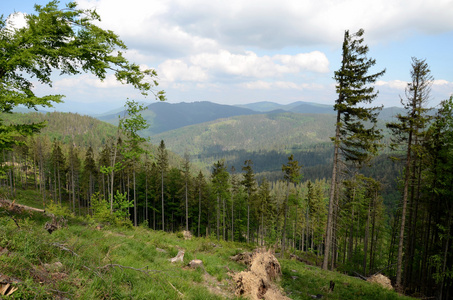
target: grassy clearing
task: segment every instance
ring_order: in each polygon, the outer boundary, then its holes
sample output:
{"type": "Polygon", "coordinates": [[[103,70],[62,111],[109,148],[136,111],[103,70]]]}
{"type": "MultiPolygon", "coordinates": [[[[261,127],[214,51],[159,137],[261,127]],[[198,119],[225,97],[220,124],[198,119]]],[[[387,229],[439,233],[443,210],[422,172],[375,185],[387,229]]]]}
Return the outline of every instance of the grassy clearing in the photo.
{"type": "Polygon", "coordinates": [[[320,268],[303,264],[292,260],[281,260],[283,277],[281,284],[289,297],[293,299],[313,299],[312,295],[323,295],[322,299],[374,299],[378,300],[391,299],[413,299],[408,297],[402,296],[393,291],[386,290],[378,285],[369,283],[357,278],[346,276],[341,273],[321,270],[320,268]],[[330,281],[334,281],[335,285],[333,292],[329,292],[330,281]]]}
{"type": "MultiPolygon", "coordinates": [[[[234,284],[230,279],[229,272],[238,272],[244,270],[245,266],[230,260],[230,256],[246,251],[252,251],[251,246],[239,243],[225,242],[207,238],[194,238],[185,241],[181,234],[175,234],[153,231],[143,227],[133,228],[121,228],[106,226],[99,230],[94,223],[82,218],[72,218],[68,220],[68,226],[57,230],[50,234],[43,227],[52,218],[42,214],[23,211],[10,211],[5,208],[0,208],[0,252],[0,273],[20,281],[16,286],[18,290],[6,298],[11,299],[109,299],[215,299],[234,298],[234,284]],[[184,262],[170,264],[169,259],[175,256],[180,249],[185,251],[184,262]],[[187,265],[193,259],[203,260],[204,269],[190,269],[187,265]]],[[[283,277],[280,284],[291,299],[312,299],[310,295],[323,294],[325,299],[405,299],[395,293],[365,282],[333,272],[327,272],[295,261],[282,259],[283,277]],[[336,281],[335,292],[328,293],[329,280],[336,281]]]]}

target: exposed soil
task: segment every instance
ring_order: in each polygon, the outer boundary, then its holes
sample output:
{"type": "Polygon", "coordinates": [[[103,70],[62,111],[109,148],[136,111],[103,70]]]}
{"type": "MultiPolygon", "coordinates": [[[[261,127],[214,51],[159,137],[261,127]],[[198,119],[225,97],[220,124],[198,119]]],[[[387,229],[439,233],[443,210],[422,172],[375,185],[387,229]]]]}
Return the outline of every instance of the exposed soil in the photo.
{"type": "Polygon", "coordinates": [[[389,278],[381,274],[377,274],[372,276],[367,279],[368,282],[376,283],[387,289],[392,290],[393,290],[393,287],[389,278]]]}
{"type": "Polygon", "coordinates": [[[261,299],[278,300],[291,299],[284,295],[280,288],[273,281],[278,280],[281,274],[281,267],[278,261],[271,251],[260,250],[253,254],[250,265],[247,271],[243,271],[232,276],[236,286],[235,292],[236,296],[243,296],[255,300],[261,299]]]}

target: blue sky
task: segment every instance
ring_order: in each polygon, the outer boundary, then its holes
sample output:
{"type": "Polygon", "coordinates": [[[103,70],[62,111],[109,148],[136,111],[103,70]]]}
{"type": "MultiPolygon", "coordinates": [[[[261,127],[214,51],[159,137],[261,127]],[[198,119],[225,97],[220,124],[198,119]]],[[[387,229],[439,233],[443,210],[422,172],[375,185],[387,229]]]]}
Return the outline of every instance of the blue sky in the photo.
{"type": "MultiPolygon", "coordinates": [[[[96,9],[102,18],[101,27],[114,30],[129,47],[127,56],[130,60],[158,71],[160,87],[166,91],[169,102],[210,101],[225,104],[242,104],[261,101],[271,101],[283,104],[299,101],[333,104],[336,98],[334,86],[333,73],[340,65],[343,34],[346,29],[354,32],[361,28],[365,28],[365,42],[370,48],[369,56],[375,58],[377,62],[374,71],[388,70],[376,85],[380,92],[375,104],[383,104],[387,107],[399,105],[399,97],[404,95],[404,88],[409,80],[411,57],[426,59],[434,77],[430,103],[432,107],[453,94],[453,0],[379,0],[287,0],[283,1],[251,0],[161,0],[79,0],[79,7],[96,9]]],[[[55,107],[59,110],[86,113],[100,113],[122,106],[127,98],[153,103],[154,98],[144,98],[131,88],[117,83],[110,76],[102,83],[89,74],[73,77],[54,77],[54,88],[36,85],[37,94],[57,93],[66,94],[65,103],[55,107]]],[[[6,16],[14,12],[33,13],[33,3],[44,5],[49,1],[33,0],[1,1],[0,12],[6,16]]]]}

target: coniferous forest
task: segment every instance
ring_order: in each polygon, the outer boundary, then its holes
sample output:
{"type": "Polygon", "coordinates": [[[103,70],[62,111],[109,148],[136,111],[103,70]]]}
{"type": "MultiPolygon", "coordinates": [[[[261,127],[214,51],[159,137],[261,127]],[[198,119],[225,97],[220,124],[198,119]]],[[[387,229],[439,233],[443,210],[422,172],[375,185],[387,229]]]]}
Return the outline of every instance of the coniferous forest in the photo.
{"type": "Polygon", "coordinates": [[[373,107],[372,102],[379,95],[373,84],[386,70],[371,74],[368,70],[377,63],[367,56],[368,48],[364,41],[364,30],[353,33],[345,32],[341,67],[335,74],[337,97],[334,107],[335,117],[330,135],[332,143],[318,143],[319,151],[300,149],[293,153],[279,149],[260,149],[242,153],[241,160],[228,160],[228,151],[217,153],[218,159],[209,167],[191,164],[190,155],[178,156],[166,148],[165,139],[152,146],[140,133],[149,126],[141,115],[145,107],[129,99],[117,125],[111,125],[86,116],[61,113],[10,113],[18,103],[31,108],[61,101],[60,95],[38,97],[33,94],[29,80],[20,73],[27,72],[48,85],[52,68],[62,68],[67,74],[76,74],[78,67],[103,79],[108,65],[117,71],[117,79],[131,84],[145,94],[154,93],[158,99],[164,100],[164,93],[154,90],[157,84],[153,70],[143,71],[120,55],[113,57],[112,49],[124,46],[118,37],[93,25],[96,16],[85,11],[82,19],[75,5],[66,11],[57,10],[56,5],[50,5],[29,18],[38,34],[33,35],[25,29],[9,31],[3,18],[0,24],[1,46],[4,51],[0,59],[1,105],[0,159],[2,163],[1,197],[11,199],[34,198],[45,207],[66,206],[76,215],[89,215],[101,222],[130,226],[146,225],[151,229],[172,232],[187,230],[197,237],[209,236],[218,240],[236,241],[261,246],[273,247],[282,255],[296,252],[313,254],[323,269],[337,270],[352,275],[368,276],[380,272],[391,278],[397,290],[405,294],[446,299],[453,297],[453,253],[452,249],[453,205],[453,98],[443,100],[439,107],[427,107],[433,77],[427,61],[413,57],[408,72],[411,78],[401,99],[404,110],[383,126],[378,126],[377,118],[382,107],[373,107]],[[74,30],[60,21],[69,20],[84,29],[74,30]],[[45,30],[59,25],[61,37],[45,30]],[[29,64],[14,61],[17,55],[30,60],[29,64]],[[286,157],[275,172],[276,157],[286,157]],[[266,172],[265,164],[273,164],[273,172],[266,172]],[[53,45],[49,51],[42,45],[53,45]],[[147,75],[153,84],[143,80],[147,75]],[[41,45],[38,50],[28,45],[41,45]],[[97,50],[99,55],[86,55],[97,50]]]}

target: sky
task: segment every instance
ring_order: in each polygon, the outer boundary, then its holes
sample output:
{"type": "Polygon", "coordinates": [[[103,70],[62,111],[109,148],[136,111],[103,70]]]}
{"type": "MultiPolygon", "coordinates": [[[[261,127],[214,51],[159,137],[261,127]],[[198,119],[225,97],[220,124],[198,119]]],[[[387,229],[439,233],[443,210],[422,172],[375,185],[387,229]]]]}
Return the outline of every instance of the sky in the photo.
{"type": "MultiPolygon", "coordinates": [[[[369,72],[378,72],[386,68],[386,72],[375,84],[380,93],[374,104],[387,107],[400,106],[400,98],[405,96],[405,88],[410,78],[411,58],[426,59],[434,79],[429,105],[435,106],[442,100],[449,98],[453,91],[453,0],[267,0],[79,0],[79,8],[95,9],[101,18],[100,27],[115,31],[128,47],[126,58],[144,67],[157,69],[159,88],[165,90],[169,103],[209,101],[221,104],[244,104],[263,101],[285,104],[302,101],[333,105],[336,98],[334,72],[340,68],[342,43],[345,30],[355,32],[361,28],[365,30],[364,39],[370,50],[368,56],[376,60],[376,64],[369,72]]],[[[59,93],[66,95],[64,104],[55,105],[56,110],[91,114],[100,113],[123,106],[127,99],[150,103],[156,101],[152,96],[145,98],[128,86],[117,83],[110,74],[103,83],[88,73],[69,77],[54,76],[52,88],[37,84],[35,88],[38,95],[59,93]]],[[[49,1],[35,0],[22,0],[14,1],[0,0],[0,14],[7,16],[15,12],[34,13],[33,4],[45,5],[49,1]]]]}

